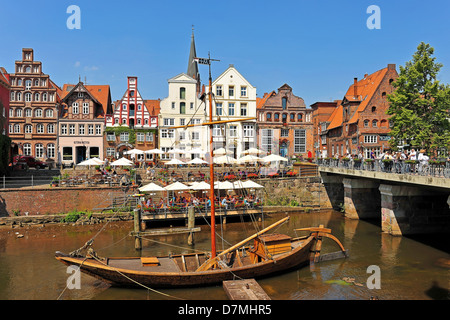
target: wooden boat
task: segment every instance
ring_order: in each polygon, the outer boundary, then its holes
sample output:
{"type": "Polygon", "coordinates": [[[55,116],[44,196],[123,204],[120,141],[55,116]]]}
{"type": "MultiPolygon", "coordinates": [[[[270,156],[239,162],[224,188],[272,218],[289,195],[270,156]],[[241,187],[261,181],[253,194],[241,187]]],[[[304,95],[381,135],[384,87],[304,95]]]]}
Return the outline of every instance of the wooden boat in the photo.
{"type": "MultiPolygon", "coordinates": [[[[79,266],[81,271],[115,285],[124,286],[169,287],[199,286],[216,284],[226,280],[230,280],[238,278],[257,278],[272,275],[299,267],[310,262],[311,258],[317,262],[319,258],[322,237],[327,237],[336,241],[340,247],[343,254],[346,255],[346,251],[337,239],[331,235],[331,230],[322,227],[298,229],[304,231],[310,231],[310,235],[297,238],[292,238],[286,235],[274,234],[264,234],[269,230],[287,221],[289,217],[284,218],[252,236],[221,252],[216,251],[214,189],[213,140],[212,130],[214,124],[249,120],[254,118],[212,121],[212,99],[210,96],[209,103],[210,122],[198,125],[208,125],[210,132],[210,175],[211,225],[211,253],[176,255],[158,257],[101,258],[89,247],[93,242],[89,242],[82,248],[68,255],[59,252],[55,255],[57,259],[67,265],[79,266]],[[88,249],[88,254],[84,256],[80,255],[81,249],[88,249]],[[255,240],[252,247],[244,247],[250,240],[255,240]],[[311,251],[315,244],[314,254],[312,258],[311,251]]],[[[210,62],[215,60],[209,58],[201,60],[209,66],[209,93],[212,94],[212,83],[210,62]]],[[[199,124],[191,124],[183,127],[195,126],[199,124]]]]}
{"type": "Polygon", "coordinates": [[[306,236],[294,238],[281,234],[263,234],[268,230],[286,221],[289,216],[224,251],[217,254],[216,258],[211,258],[206,254],[189,254],[152,257],[100,258],[92,251],[85,256],[75,255],[66,255],[57,251],[56,258],[65,264],[78,266],[82,272],[103,280],[113,285],[132,287],[145,286],[153,288],[162,288],[200,286],[219,284],[223,281],[237,279],[259,278],[281,273],[298,268],[316,260],[318,256],[316,250],[320,252],[321,241],[323,236],[331,238],[337,242],[341,249],[342,255],[346,256],[346,251],[337,239],[333,237],[328,229],[322,227],[299,229],[312,232],[306,236]],[[253,240],[253,246],[243,247],[247,242],[253,240]]]}

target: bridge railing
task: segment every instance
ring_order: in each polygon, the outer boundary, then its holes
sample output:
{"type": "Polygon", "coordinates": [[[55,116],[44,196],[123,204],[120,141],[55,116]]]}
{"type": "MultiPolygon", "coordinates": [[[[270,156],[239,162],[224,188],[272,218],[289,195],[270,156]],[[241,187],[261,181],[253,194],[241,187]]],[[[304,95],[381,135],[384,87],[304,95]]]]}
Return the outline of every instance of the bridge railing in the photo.
{"type": "Polygon", "coordinates": [[[347,158],[337,159],[331,158],[329,159],[318,159],[316,163],[320,166],[340,168],[369,171],[383,172],[387,173],[406,174],[450,178],[450,161],[430,161],[426,163],[412,160],[398,160],[362,159],[345,159],[347,158]]]}

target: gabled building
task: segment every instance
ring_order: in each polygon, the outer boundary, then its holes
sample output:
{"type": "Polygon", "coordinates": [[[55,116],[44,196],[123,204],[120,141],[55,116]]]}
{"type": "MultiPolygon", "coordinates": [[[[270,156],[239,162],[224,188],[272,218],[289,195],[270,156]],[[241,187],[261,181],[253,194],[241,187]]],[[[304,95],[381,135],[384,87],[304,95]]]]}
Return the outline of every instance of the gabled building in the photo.
{"type": "Polygon", "coordinates": [[[264,96],[260,101],[257,109],[258,141],[260,148],[271,154],[277,154],[284,157],[301,156],[304,158],[308,157],[308,153],[313,151],[313,134],[312,109],[307,108],[302,98],[293,94],[292,89],[289,85],[285,84],[279,88],[277,93],[273,92],[264,96]]]}
{"type": "Polygon", "coordinates": [[[106,115],[105,146],[105,153],[108,158],[120,158],[128,150],[135,148],[142,150],[147,150],[157,148],[157,135],[159,106],[160,100],[145,100],[140,93],[138,89],[138,78],[130,75],[127,79],[127,87],[121,99],[113,102],[113,113],[106,115]]]}
{"type": "Polygon", "coordinates": [[[58,130],[59,134],[58,139],[58,152],[61,162],[64,166],[68,166],[79,163],[90,158],[96,158],[103,159],[104,155],[103,148],[103,135],[105,124],[105,115],[112,113],[111,93],[109,85],[86,85],[81,81],[75,85],[65,84],[62,91],[63,95],[59,116],[58,130]]]}
{"type": "Polygon", "coordinates": [[[9,75],[3,67],[0,67],[0,135],[7,135],[8,133],[9,114],[9,110],[10,88],[11,88],[10,83],[10,79],[9,75]]]}
{"type": "Polygon", "coordinates": [[[42,68],[42,62],[34,60],[34,54],[33,49],[27,48],[22,49],[22,60],[15,61],[15,73],[10,74],[11,94],[10,92],[9,134],[13,144],[12,148],[13,154],[28,155],[49,162],[56,162],[57,128],[58,108],[61,98],[61,89],[50,79],[49,75],[43,73],[42,68]]]}
{"type": "Polygon", "coordinates": [[[313,138],[314,148],[313,157],[324,158],[328,157],[327,141],[327,137],[325,133],[329,124],[328,120],[341,102],[342,101],[334,101],[332,102],[317,102],[311,105],[312,112],[313,132],[313,138]]]}
{"type": "MultiPolygon", "coordinates": [[[[213,121],[220,120],[229,120],[247,118],[256,118],[256,89],[231,63],[226,70],[214,80],[212,84],[213,98],[213,121]]],[[[256,119],[250,119],[246,121],[231,122],[226,124],[214,125],[213,132],[213,146],[214,150],[224,148],[230,152],[230,156],[239,159],[243,151],[257,147],[256,132],[256,119]]],[[[207,98],[207,104],[209,105],[209,101],[207,98]]],[[[209,115],[209,107],[208,108],[208,117],[209,115]]]]}
{"type": "Polygon", "coordinates": [[[348,153],[355,155],[361,153],[368,158],[372,148],[377,156],[384,150],[389,149],[389,134],[390,130],[389,117],[386,113],[389,106],[386,96],[394,91],[392,84],[398,77],[395,64],[388,64],[388,66],[370,75],[365,74],[363,79],[359,80],[355,77],[353,83],[348,89],[341,102],[328,120],[329,124],[325,132],[328,140],[328,156],[342,156],[348,153]]]}

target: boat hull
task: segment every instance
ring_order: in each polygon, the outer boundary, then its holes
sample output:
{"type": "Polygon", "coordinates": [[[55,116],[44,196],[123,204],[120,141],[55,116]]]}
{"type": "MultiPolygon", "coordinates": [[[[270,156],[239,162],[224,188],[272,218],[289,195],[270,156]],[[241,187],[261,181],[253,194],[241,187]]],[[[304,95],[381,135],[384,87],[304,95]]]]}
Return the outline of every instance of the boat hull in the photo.
{"type": "Polygon", "coordinates": [[[116,265],[114,267],[111,261],[104,263],[92,258],[76,258],[57,253],[55,258],[65,264],[78,266],[82,272],[103,280],[115,286],[137,287],[141,287],[145,286],[153,288],[186,287],[215,285],[227,280],[267,277],[273,275],[288,271],[309,263],[311,253],[311,249],[315,241],[315,237],[310,236],[305,239],[301,240],[301,244],[294,245],[292,250],[286,253],[280,254],[275,256],[271,259],[257,263],[228,268],[203,271],[174,271],[163,267],[157,268],[147,267],[149,271],[145,271],[146,267],[136,270],[125,267],[140,262],[140,258],[121,258],[121,261],[115,261],[116,265]]]}

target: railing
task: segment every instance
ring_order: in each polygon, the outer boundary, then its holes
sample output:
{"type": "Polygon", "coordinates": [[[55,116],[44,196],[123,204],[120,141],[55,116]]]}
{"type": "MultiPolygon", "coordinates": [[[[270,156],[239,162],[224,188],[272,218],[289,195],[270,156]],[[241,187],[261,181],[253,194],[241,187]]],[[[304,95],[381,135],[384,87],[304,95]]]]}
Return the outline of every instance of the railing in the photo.
{"type": "Polygon", "coordinates": [[[424,163],[419,161],[409,160],[395,160],[363,159],[359,160],[353,159],[318,159],[317,162],[319,166],[359,170],[381,172],[399,174],[404,174],[450,178],[450,161],[431,161],[424,163]]]}

